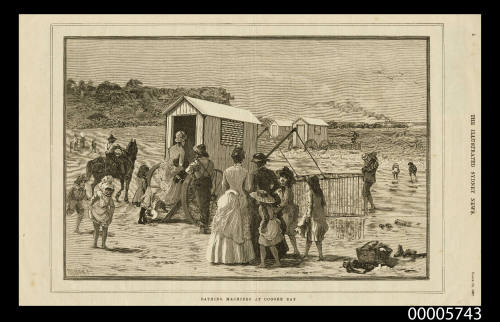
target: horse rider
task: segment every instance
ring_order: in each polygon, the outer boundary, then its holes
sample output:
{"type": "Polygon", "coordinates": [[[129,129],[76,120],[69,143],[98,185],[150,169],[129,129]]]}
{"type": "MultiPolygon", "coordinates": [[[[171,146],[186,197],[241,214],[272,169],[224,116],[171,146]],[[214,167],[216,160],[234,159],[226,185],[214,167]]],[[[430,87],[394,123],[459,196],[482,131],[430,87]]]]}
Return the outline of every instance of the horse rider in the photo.
{"type": "Polygon", "coordinates": [[[125,172],[124,163],[119,160],[119,156],[121,156],[123,152],[123,151],[119,144],[115,143],[117,139],[112,134],[107,138],[108,142],[106,145],[105,156],[106,154],[106,159],[111,162],[119,165],[120,167],[121,172],[123,173],[125,172]]]}

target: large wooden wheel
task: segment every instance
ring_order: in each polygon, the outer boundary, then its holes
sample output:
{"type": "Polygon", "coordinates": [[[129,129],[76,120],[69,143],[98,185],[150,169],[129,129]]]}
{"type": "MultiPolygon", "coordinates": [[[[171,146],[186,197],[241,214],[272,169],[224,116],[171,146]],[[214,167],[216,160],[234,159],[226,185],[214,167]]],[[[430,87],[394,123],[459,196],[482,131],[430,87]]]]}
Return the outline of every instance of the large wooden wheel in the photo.
{"type": "MultiPolygon", "coordinates": [[[[201,222],[201,216],[199,206],[195,194],[195,190],[193,177],[190,175],[185,178],[182,190],[182,204],[185,215],[191,219],[194,223],[199,225],[201,222]]],[[[212,178],[212,187],[210,204],[209,211],[209,223],[211,223],[212,219],[215,214],[217,210],[217,201],[222,191],[222,171],[215,169],[212,178]]]]}
{"type": "MultiPolygon", "coordinates": [[[[160,168],[161,164],[160,163],[151,167],[147,175],[147,184],[151,189],[153,194],[159,193],[161,189],[161,179],[160,168]]],[[[168,212],[159,212],[157,217],[153,217],[149,219],[157,222],[164,222],[171,218],[180,207],[180,202],[176,204],[168,206],[168,212]]]]}
{"type": "Polygon", "coordinates": [[[147,174],[147,185],[153,189],[155,190],[153,192],[159,191],[157,190],[160,189],[160,184],[161,180],[159,171],[158,170],[161,164],[159,163],[151,167],[147,174]]]}

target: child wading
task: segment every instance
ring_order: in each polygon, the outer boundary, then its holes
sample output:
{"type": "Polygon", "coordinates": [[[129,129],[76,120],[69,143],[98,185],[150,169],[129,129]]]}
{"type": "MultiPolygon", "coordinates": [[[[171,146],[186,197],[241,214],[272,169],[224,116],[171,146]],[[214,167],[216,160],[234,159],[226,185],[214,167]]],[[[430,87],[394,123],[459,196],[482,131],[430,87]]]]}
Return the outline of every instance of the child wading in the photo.
{"type": "Polygon", "coordinates": [[[209,155],[206,150],[206,147],[203,143],[193,148],[196,160],[189,165],[186,169],[185,172],[192,175],[194,179],[195,191],[196,198],[200,209],[201,216],[200,233],[207,234],[209,233],[209,227],[210,203],[212,183],[212,178],[214,171],[214,163],[209,159],[209,155]]]}
{"type": "Polygon", "coordinates": [[[136,180],[137,185],[137,189],[132,200],[132,204],[136,206],[136,207],[140,207],[140,204],[143,196],[147,188],[147,174],[149,171],[149,167],[145,165],[141,165],[137,173],[136,180]]]}
{"type": "Polygon", "coordinates": [[[94,229],[94,240],[93,247],[97,249],[97,243],[101,226],[102,228],[102,248],[106,250],[106,242],[108,230],[108,226],[111,224],[115,208],[115,206],[112,197],[114,190],[113,179],[111,176],[107,176],[102,179],[96,192],[91,200],[89,208],[89,218],[93,221],[94,229]]]}
{"type": "Polygon", "coordinates": [[[313,241],[315,242],[319,255],[319,262],[324,259],[322,251],[322,241],[329,227],[326,221],[325,211],[324,208],[326,204],[322,190],[320,186],[318,177],[314,176],[307,179],[308,187],[309,187],[308,198],[307,212],[301,219],[298,224],[301,234],[301,236],[306,238],[306,244],[304,257],[308,257],[309,250],[313,241]]]}
{"type": "Polygon", "coordinates": [[[398,163],[394,163],[392,167],[393,178],[396,180],[398,180],[398,176],[400,172],[399,164],[398,163]]]}
{"type": "Polygon", "coordinates": [[[258,190],[258,191],[250,193],[250,196],[258,202],[259,206],[258,210],[261,218],[262,219],[259,228],[259,237],[258,241],[260,249],[261,262],[259,267],[265,267],[266,247],[269,247],[272,254],[275,260],[273,267],[277,267],[281,266],[276,245],[282,242],[283,238],[280,220],[276,216],[272,206],[276,201],[270,194],[263,190],[258,190]]]}
{"type": "Polygon", "coordinates": [[[73,187],[72,187],[67,196],[67,215],[73,214],[76,210],[77,216],[76,226],[74,232],[79,234],[79,227],[84,215],[83,199],[87,200],[89,199],[86,193],[85,187],[85,183],[87,179],[84,174],[78,176],[74,183],[73,187]]]}
{"type": "Polygon", "coordinates": [[[286,229],[285,233],[289,238],[294,250],[294,255],[300,255],[295,238],[298,219],[298,206],[294,202],[294,195],[292,187],[296,182],[293,174],[289,168],[285,166],[282,170],[278,170],[277,173],[279,178],[280,186],[276,191],[276,192],[280,198],[281,202],[278,208],[278,212],[281,212],[282,217],[286,224],[286,229]]]}
{"type": "Polygon", "coordinates": [[[409,162],[408,164],[409,170],[410,179],[412,183],[414,182],[413,178],[415,178],[415,182],[417,180],[416,176],[417,170],[417,168],[413,162],[409,162]]]}

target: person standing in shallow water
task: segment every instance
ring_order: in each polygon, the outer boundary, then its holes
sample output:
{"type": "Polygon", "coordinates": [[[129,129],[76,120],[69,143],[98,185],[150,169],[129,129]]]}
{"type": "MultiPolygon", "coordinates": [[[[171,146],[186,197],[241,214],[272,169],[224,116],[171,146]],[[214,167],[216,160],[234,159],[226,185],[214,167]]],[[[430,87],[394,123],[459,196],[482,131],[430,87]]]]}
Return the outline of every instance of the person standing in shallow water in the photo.
{"type": "Polygon", "coordinates": [[[396,180],[398,180],[398,176],[400,172],[399,164],[398,163],[394,163],[392,167],[393,178],[396,180]]]}
{"type": "Polygon", "coordinates": [[[373,152],[368,154],[363,154],[362,158],[364,162],[364,165],[362,169],[363,179],[363,190],[364,210],[372,212],[376,210],[371,193],[371,189],[372,185],[376,182],[376,172],[378,168],[379,164],[377,158],[377,152],[373,152]],[[369,202],[372,208],[368,209],[368,204],[369,202]]]}
{"type": "MultiPolygon", "coordinates": [[[[250,174],[250,192],[255,192],[259,190],[266,191],[276,202],[272,205],[275,210],[280,205],[281,201],[279,196],[274,191],[279,188],[280,184],[274,172],[266,167],[266,164],[269,159],[262,153],[255,153],[251,161],[257,165],[257,169],[250,174]]],[[[252,219],[251,226],[252,237],[254,246],[254,251],[258,257],[260,253],[259,238],[259,230],[261,219],[261,217],[258,212],[259,206],[255,199],[251,199],[249,203],[249,207],[252,219]]],[[[282,257],[288,252],[288,246],[284,238],[277,246],[279,256],[282,257]]],[[[281,224],[281,228],[282,232],[286,231],[286,224],[283,220],[280,214],[278,214],[278,218],[281,224]]],[[[267,257],[271,258],[269,251],[267,257]]]]}
{"type": "Polygon", "coordinates": [[[415,180],[417,180],[416,176],[417,170],[417,168],[413,162],[409,162],[408,164],[409,172],[410,179],[413,184],[415,178],[415,180]]]}

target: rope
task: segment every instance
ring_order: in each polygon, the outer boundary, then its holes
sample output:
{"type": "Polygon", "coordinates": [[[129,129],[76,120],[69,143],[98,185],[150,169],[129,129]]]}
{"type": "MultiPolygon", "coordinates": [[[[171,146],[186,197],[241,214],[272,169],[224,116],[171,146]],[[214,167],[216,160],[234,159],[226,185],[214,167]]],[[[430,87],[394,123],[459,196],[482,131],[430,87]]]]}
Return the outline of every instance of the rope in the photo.
{"type": "Polygon", "coordinates": [[[279,150],[282,155],[287,162],[294,173],[297,178],[298,176],[298,175],[294,168],[293,167],[290,162],[286,157],[280,148],[279,149],[279,150]]]}
{"type": "Polygon", "coordinates": [[[323,172],[314,158],[307,148],[305,143],[303,141],[298,132],[296,134],[298,138],[299,138],[302,143],[304,147],[304,148],[311,158],[320,172],[323,177],[326,178],[325,174],[323,172]]]}

